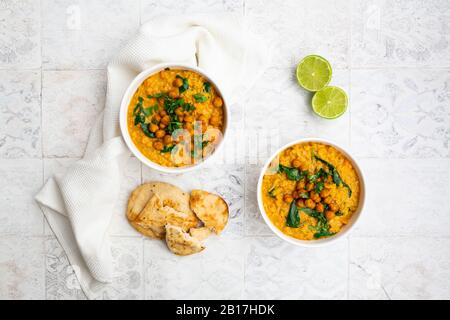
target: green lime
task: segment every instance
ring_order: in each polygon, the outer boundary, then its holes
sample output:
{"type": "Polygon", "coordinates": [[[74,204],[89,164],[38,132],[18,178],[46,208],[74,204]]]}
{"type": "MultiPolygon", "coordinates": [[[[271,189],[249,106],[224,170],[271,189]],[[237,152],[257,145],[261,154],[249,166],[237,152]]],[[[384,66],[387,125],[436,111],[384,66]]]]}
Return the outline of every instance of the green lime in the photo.
{"type": "Polygon", "coordinates": [[[328,86],[315,93],[312,99],[312,106],[315,113],[324,118],[328,119],[332,119],[336,118],[340,116],[346,111],[348,103],[347,95],[344,90],[338,87],[332,86],[328,86]]]}
{"type": "Polygon", "coordinates": [[[316,55],[309,55],[302,59],[297,66],[296,72],[296,76],[299,84],[306,90],[315,92],[325,87],[330,82],[332,75],[332,70],[331,66],[327,60],[320,56],[316,55]]]}

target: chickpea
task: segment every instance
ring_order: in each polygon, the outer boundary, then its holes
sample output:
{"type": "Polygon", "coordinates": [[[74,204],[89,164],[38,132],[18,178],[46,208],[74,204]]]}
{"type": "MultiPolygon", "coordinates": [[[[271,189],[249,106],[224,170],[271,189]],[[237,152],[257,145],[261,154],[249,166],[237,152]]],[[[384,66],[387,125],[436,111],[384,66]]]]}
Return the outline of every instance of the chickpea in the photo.
{"type": "Polygon", "coordinates": [[[170,118],[167,114],[166,116],[162,117],[161,122],[162,123],[166,125],[168,125],[170,122],[170,118]]]}
{"type": "MultiPolygon", "coordinates": [[[[164,98],[158,98],[158,105],[161,107],[163,107],[165,102],[164,98]]],[[[161,113],[163,111],[162,109],[161,113]]]]}
{"type": "Polygon", "coordinates": [[[325,188],[320,192],[320,196],[323,198],[325,198],[329,196],[330,194],[330,190],[325,188]]]}
{"type": "Polygon", "coordinates": [[[305,183],[302,179],[302,181],[297,182],[296,189],[299,190],[305,189],[305,183]]]}
{"type": "Polygon", "coordinates": [[[299,192],[298,191],[294,191],[292,194],[293,198],[295,199],[299,198],[299,192]]]}
{"type": "Polygon", "coordinates": [[[184,118],[182,116],[178,116],[178,120],[179,122],[183,122],[184,118]]]}
{"type": "Polygon", "coordinates": [[[157,150],[159,151],[163,149],[164,147],[163,143],[160,141],[156,141],[153,143],[153,147],[157,150]]]}
{"type": "Polygon", "coordinates": [[[159,128],[161,129],[165,129],[167,125],[161,122],[160,124],[159,122],[159,128]]]}
{"type": "Polygon", "coordinates": [[[172,143],[172,139],[171,135],[165,135],[163,139],[164,144],[166,144],[167,145],[172,143]]]}
{"type": "Polygon", "coordinates": [[[187,122],[193,122],[194,120],[193,116],[189,115],[187,115],[184,117],[184,121],[187,122]]]}
{"type": "Polygon", "coordinates": [[[314,184],[312,183],[308,183],[306,186],[306,190],[309,191],[313,190],[314,186],[314,184]]]}
{"type": "Polygon", "coordinates": [[[160,129],[161,130],[157,130],[155,133],[155,137],[157,138],[161,138],[165,136],[165,131],[160,129]]]}
{"type": "Polygon", "coordinates": [[[219,97],[215,97],[213,100],[213,105],[216,107],[221,107],[223,106],[223,102],[221,98],[219,97]]]}
{"type": "Polygon", "coordinates": [[[314,202],[319,203],[321,201],[321,197],[318,195],[316,193],[313,199],[314,202]]]}
{"type": "Polygon", "coordinates": [[[175,109],[175,114],[179,116],[182,116],[183,115],[183,111],[182,107],[179,107],[175,109]]]}
{"type": "Polygon", "coordinates": [[[304,201],[300,199],[296,200],[296,206],[299,207],[304,207],[305,205],[304,201]]]}
{"type": "Polygon", "coordinates": [[[212,116],[209,121],[210,124],[214,126],[215,126],[219,125],[220,121],[220,118],[217,116],[212,116]]]}
{"type": "Polygon", "coordinates": [[[309,208],[313,209],[315,206],[315,204],[313,200],[309,199],[308,198],[305,202],[305,205],[309,208]]]}
{"type": "Polygon", "coordinates": [[[167,112],[165,110],[161,110],[159,113],[160,116],[163,117],[167,115],[167,112]]]}
{"type": "Polygon", "coordinates": [[[174,78],[176,79],[173,81],[173,86],[177,87],[181,87],[183,84],[183,83],[182,79],[178,78],[174,78]]]}
{"type": "Polygon", "coordinates": [[[287,194],[286,193],[283,197],[283,201],[288,202],[286,203],[291,203],[293,201],[293,197],[291,195],[287,194]]]}
{"type": "Polygon", "coordinates": [[[292,167],[297,168],[299,168],[301,165],[301,163],[299,159],[294,159],[291,163],[292,167]]]}
{"type": "Polygon", "coordinates": [[[327,204],[331,204],[333,201],[333,199],[329,196],[327,197],[322,201],[327,204]]]}
{"type": "Polygon", "coordinates": [[[179,93],[178,91],[180,90],[174,89],[169,92],[169,97],[173,99],[175,99],[179,97],[179,93]]]}
{"type": "Polygon", "coordinates": [[[337,212],[339,209],[340,208],[336,205],[338,204],[332,203],[330,203],[329,206],[330,211],[337,212]]]}
{"type": "Polygon", "coordinates": [[[162,117],[158,114],[156,114],[153,116],[153,120],[155,120],[158,124],[160,122],[161,118],[162,117]]]}
{"type": "Polygon", "coordinates": [[[159,129],[158,125],[152,123],[150,124],[149,125],[149,130],[154,133],[155,132],[159,129]]]}
{"type": "Polygon", "coordinates": [[[330,220],[334,218],[335,217],[335,213],[329,210],[328,209],[325,213],[325,218],[326,216],[327,220],[330,220]]]}
{"type": "Polygon", "coordinates": [[[324,207],[323,204],[319,203],[316,205],[316,211],[322,212],[324,211],[324,207]]]}
{"type": "Polygon", "coordinates": [[[308,170],[308,166],[304,163],[301,163],[300,167],[298,168],[303,171],[307,171],[308,170]]]}

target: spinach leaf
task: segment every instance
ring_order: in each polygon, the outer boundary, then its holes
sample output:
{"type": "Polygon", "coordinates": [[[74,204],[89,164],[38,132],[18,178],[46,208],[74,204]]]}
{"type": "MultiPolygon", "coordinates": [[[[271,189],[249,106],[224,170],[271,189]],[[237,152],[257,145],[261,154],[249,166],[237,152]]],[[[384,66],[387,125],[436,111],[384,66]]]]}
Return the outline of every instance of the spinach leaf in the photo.
{"type": "Polygon", "coordinates": [[[320,181],[315,185],[314,190],[317,193],[319,193],[323,190],[324,186],[324,182],[322,181],[320,181]]]}
{"type": "Polygon", "coordinates": [[[330,227],[326,218],[323,214],[315,210],[308,208],[301,208],[300,211],[301,211],[312,217],[317,219],[317,225],[315,226],[311,226],[311,229],[313,229],[317,231],[314,235],[316,239],[321,237],[335,235],[329,231],[330,227]]]}
{"type": "Polygon", "coordinates": [[[309,199],[309,195],[308,192],[301,192],[299,195],[300,198],[303,199],[309,199]]]}
{"type": "Polygon", "coordinates": [[[154,114],[158,110],[158,106],[156,105],[154,106],[150,106],[152,107],[145,108],[142,110],[145,116],[150,116],[154,114]]]}
{"type": "Polygon", "coordinates": [[[300,218],[297,207],[294,200],[291,203],[290,207],[286,220],[286,225],[289,227],[294,228],[298,228],[300,224],[300,218]]]}
{"type": "Polygon", "coordinates": [[[325,222],[327,221],[325,216],[321,213],[315,210],[310,208],[304,207],[299,210],[310,216],[317,219],[319,221],[325,222]]]}
{"type": "Polygon", "coordinates": [[[268,195],[273,198],[277,198],[276,197],[274,193],[274,192],[276,189],[277,188],[273,187],[268,191],[268,195]]]}
{"type": "Polygon", "coordinates": [[[204,82],[203,87],[204,87],[204,91],[208,93],[211,91],[211,83],[207,82],[204,82]]]}
{"type": "Polygon", "coordinates": [[[296,168],[293,168],[289,167],[279,164],[278,171],[278,173],[286,173],[286,175],[289,180],[298,181],[302,179],[306,176],[307,173],[305,171],[301,171],[296,168]]]}
{"type": "Polygon", "coordinates": [[[163,153],[167,153],[170,152],[174,149],[175,145],[167,146],[166,144],[163,149],[159,152],[163,153]]]}
{"type": "Polygon", "coordinates": [[[148,126],[148,125],[142,122],[140,124],[142,130],[146,136],[151,138],[155,138],[155,136],[153,132],[149,131],[148,126]]]}
{"type": "Polygon", "coordinates": [[[335,233],[331,232],[328,230],[321,230],[319,231],[314,234],[314,238],[318,239],[318,238],[330,236],[335,235],[335,233]]]}
{"type": "Polygon", "coordinates": [[[152,98],[157,98],[155,99],[168,97],[167,93],[160,92],[162,93],[158,93],[151,95],[147,95],[147,98],[151,99],[152,98]]]}
{"type": "Polygon", "coordinates": [[[138,113],[138,115],[137,113],[134,120],[134,124],[135,126],[139,124],[144,124],[145,122],[145,118],[142,113],[138,113]]]}
{"type": "Polygon", "coordinates": [[[322,178],[326,179],[328,176],[328,172],[327,172],[322,168],[320,168],[318,172],[314,174],[309,176],[308,178],[309,182],[313,182],[320,178],[322,178]]]}
{"type": "Polygon", "coordinates": [[[347,187],[348,194],[349,199],[352,195],[352,191],[349,185],[344,182],[343,181],[343,185],[346,189],[347,187]]]}
{"type": "Polygon", "coordinates": [[[182,128],[182,123],[175,119],[170,121],[167,127],[167,131],[170,135],[171,134],[176,130],[182,128]]]}
{"type": "Polygon", "coordinates": [[[319,161],[326,165],[331,173],[333,180],[334,183],[338,186],[342,185],[341,184],[346,188],[348,189],[348,197],[351,197],[352,193],[352,191],[350,187],[344,182],[340,176],[339,172],[337,170],[333,165],[317,156],[318,155],[314,155],[314,158],[319,161]]]}
{"type": "Polygon", "coordinates": [[[201,103],[207,101],[207,97],[199,93],[195,94],[193,96],[196,101],[196,102],[200,102],[201,103]]]}
{"type": "Polygon", "coordinates": [[[185,103],[183,106],[183,111],[191,112],[195,110],[196,109],[194,105],[193,107],[193,105],[189,103],[185,103]]]}
{"type": "Polygon", "coordinates": [[[180,94],[184,92],[189,89],[188,79],[187,81],[187,79],[180,76],[181,75],[176,75],[176,78],[178,78],[182,80],[183,81],[183,85],[180,87],[179,86],[179,90],[180,94]]]}

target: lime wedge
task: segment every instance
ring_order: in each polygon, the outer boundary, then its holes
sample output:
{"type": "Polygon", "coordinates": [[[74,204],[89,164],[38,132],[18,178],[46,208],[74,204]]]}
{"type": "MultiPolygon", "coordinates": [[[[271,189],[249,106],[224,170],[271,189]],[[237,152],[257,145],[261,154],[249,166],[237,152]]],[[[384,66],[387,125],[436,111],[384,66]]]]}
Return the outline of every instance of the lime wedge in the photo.
{"type": "Polygon", "coordinates": [[[312,99],[312,106],[315,113],[320,116],[327,119],[332,119],[336,118],[340,116],[346,111],[348,103],[348,99],[345,91],[338,87],[332,86],[328,86],[315,93],[312,99]]]}
{"type": "Polygon", "coordinates": [[[296,71],[296,75],[299,85],[306,89],[306,90],[315,92],[325,87],[330,82],[332,74],[332,70],[331,66],[327,60],[320,56],[316,55],[309,55],[304,58],[298,63],[296,71]]]}

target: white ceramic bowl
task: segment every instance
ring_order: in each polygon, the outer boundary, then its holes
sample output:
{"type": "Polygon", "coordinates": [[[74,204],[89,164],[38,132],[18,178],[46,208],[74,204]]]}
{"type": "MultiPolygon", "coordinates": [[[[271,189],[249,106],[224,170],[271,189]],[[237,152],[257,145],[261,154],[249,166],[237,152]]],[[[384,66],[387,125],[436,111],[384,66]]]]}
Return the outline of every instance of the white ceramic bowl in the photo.
{"type": "Polygon", "coordinates": [[[121,102],[119,118],[121,133],[128,147],[131,151],[142,163],[151,168],[164,173],[181,173],[193,170],[198,168],[211,159],[218,151],[225,139],[228,125],[229,113],[227,99],[217,83],[212,76],[208,74],[200,68],[192,66],[176,63],[166,63],[157,65],[145,70],[136,76],[127,89],[123,97],[121,102]],[[181,167],[166,167],[158,164],[150,160],[139,151],[133,142],[128,131],[127,124],[127,113],[129,104],[138,87],[150,76],[157,73],[165,68],[189,70],[197,73],[201,75],[213,85],[223,100],[224,118],[224,124],[222,134],[222,138],[212,154],[206,157],[202,161],[195,164],[181,167]]]}
{"type": "Polygon", "coordinates": [[[354,159],[346,150],[334,143],[328,140],[316,138],[305,138],[288,143],[279,149],[271,156],[262,169],[257,186],[257,199],[260,212],[269,228],[279,237],[288,242],[299,246],[308,247],[315,247],[329,244],[345,236],[355,225],[359,219],[363,209],[365,200],[365,191],[366,191],[363,173],[354,159]],[[359,176],[360,186],[360,197],[358,207],[352,216],[348,224],[343,227],[340,232],[333,236],[314,240],[300,240],[289,236],[285,234],[274,225],[267,215],[264,209],[261,190],[263,177],[271,162],[285,149],[296,144],[307,142],[316,142],[326,144],[332,146],[346,156],[359,176]]]}

